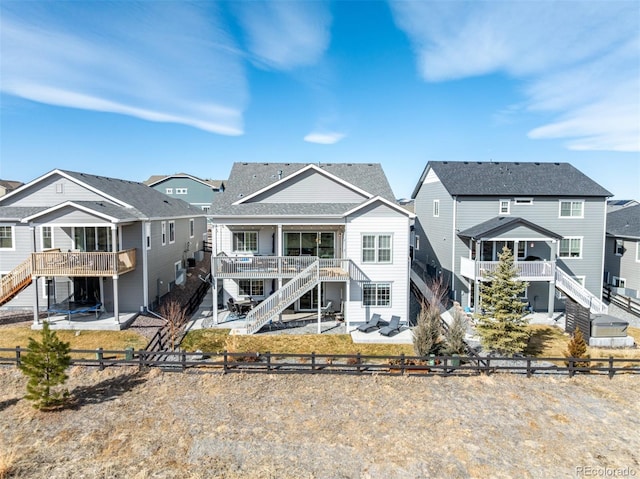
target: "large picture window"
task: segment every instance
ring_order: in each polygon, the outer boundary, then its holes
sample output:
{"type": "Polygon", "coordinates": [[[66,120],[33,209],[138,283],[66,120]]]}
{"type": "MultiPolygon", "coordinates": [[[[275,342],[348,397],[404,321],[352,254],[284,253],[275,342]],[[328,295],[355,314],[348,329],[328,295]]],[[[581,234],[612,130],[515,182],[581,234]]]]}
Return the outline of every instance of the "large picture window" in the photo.
{"type": "Polygon", "coordinates": [[[255,231],[250,231],[246,232],[233,232],[233,250],[243,252],[258,252],[258,233],[255,231]]]}
{"type": "Polygon", "coordinates": [[[560,200],[560,217],[565,218],[583,218],[584,208],[584,200],[576,200],[564,201],[560,200]]]}
{"type": "Polygon", "coordinates": [[[565,238],[560,240],[559,257],[564,258],[581,258],[582,254],[582,238],[565,238]]]}
{"type": "Polygon", "coordinates": [[[392,255],[392,240],[390,234],[366,234],[362,236],[362,263],[391,263],[392,255]]]}
{"type": "Polygon", "coordinates": [[[391,283],[365,283],[363,286],[363,306],[387,307],[391,306],[391,283]]]}

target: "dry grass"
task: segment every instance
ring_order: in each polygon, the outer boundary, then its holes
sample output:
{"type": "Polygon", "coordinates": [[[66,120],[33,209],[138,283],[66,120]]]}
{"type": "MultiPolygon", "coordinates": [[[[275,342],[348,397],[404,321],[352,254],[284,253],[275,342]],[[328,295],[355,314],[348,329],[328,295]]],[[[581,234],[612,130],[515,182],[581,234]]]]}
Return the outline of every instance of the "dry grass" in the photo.
{"type": "MultiPolygon", "coordinates": [[[[129,331],[76,331],[56,330],[56,334],[62,341],[69,342],[71,349],[81,349],[94,350],[100,348],[107,350],[123,350],[128,347],[136,349],[143,349],[147,343],[147,339],[137,333],[129,331]]],[[[0,329],[0,348],[14,348],[18,346],[26,348],[29,342],[29,338],[40,339],[40,331],[36,330],[31,330],[29,327],[22,326],[18,327],[8,327],[0,329]]],[[[6,357],[14,355],[10,352],[0,352],[0,354],[6,357]]],[[[77,354],[72,357],[90,357],[90,355],[84,354],[77,354]]]]}
{"type": "Polygon", "coordinates": [[[264,352],[269,351],[278,353],[301,354],[309,354],[313,352],[320,354],[354,354],[358,352],[364,355],[413,355],[412,345],[402,344],[354,344],[349,334],[340,335],[336,334],[320,335],[313,334],[305,335],[251,335],[247,336],[229,335],[227,330],[197,330],[188,333],[181,347],[189,351],[199,350],[209,352],[219,352],[225,350],[232,352],[264,352]]]}

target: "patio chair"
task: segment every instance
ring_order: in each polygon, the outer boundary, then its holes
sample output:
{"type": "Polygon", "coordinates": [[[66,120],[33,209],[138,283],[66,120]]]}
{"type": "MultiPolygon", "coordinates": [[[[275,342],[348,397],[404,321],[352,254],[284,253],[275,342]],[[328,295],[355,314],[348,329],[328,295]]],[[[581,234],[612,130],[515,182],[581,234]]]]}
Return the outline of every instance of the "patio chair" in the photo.
{"type": "Polygon", "coordinates": [[[322,318],[329,317],[334,317],[335,315],[335,311],[333,310],[332,301],[328,301],[326,305],[323,307],[321,309],[322,318]]]}
{"type": "Polygon", "coordinates": [[[233,299],[234,298],[229,298],[227,302],[227,305],[229,313],[228,319],[231,320],[236,320],[244,318],[246,315],[245,313],[244,315],[238,306],[233,299]]]}
{"type": "Polygon", "coordinates": [[[385,336],[389,336],[393,333],[399,332],[401,327],[400,324],[400,317],[393,315],[390,320],[389,325],[384,327],[379,330],[379,333],[385,336]]]}
{"type": "Polygon", "coordinates": [[[387,325],[386,321],[382,320],[381,315],[376,313],[374,313],[371,317],[369,321],[364,324],[358,326],[356,330],[366,333],[373,329],[378,329],[383,326],[387,325]]]}

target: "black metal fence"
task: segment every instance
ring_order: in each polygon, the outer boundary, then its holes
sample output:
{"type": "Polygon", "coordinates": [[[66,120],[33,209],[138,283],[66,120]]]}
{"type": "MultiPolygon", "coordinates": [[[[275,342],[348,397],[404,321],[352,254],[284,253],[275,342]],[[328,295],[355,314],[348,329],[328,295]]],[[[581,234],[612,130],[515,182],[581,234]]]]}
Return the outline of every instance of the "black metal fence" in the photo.
{"type": "MultiPolygon", "coordinates": [[[[527,377],[545,374],[555,374],[573,376],[577,373],[606,374],[610,379],[616,374],[640,374],[640,358],[560,358],[469,356],[445,356],[423,357],[402,355],[396,356],[378,356],[355,354],[320,354],[258,353],[252,352],[234,353],[226,351],[213,353],[176,351],[114,350],[72,350],[72,365],[103,368],[117,366],[136,366],[140,369],[156,367],[166,371],[194,371],[210,373],[329,374],[412,376],[464,376],[500,373],[521,374],[527,377]]],[[[21,357],[27,350],[23,348],[0,348],[0,366],[20,365],[21,357]]]]}

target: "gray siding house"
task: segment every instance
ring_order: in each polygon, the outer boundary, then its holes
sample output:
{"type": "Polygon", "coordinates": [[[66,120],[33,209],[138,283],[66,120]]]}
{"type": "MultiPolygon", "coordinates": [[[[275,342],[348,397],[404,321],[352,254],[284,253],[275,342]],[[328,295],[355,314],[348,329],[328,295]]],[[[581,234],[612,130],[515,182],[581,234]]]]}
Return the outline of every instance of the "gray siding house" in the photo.
{"type": "Polygon", "coordinates": [[[430,275],[443,277],[450,286],[452,298],[472,309],[479,300],[478,282],[483,280],[486,273],[496,267],[499,253],[505,245],[513,251],[521,279],[530,283],[523,298],[534,310],[551,312],[562,307],[564,295],[569,294],[581,304],[599,313],[607,309],[601,302],[607,199],[612,194],[568,163],[472,162],[431,161],[427,164],[413,193],[416,214],[414,258],[430,275]]]}
{"type": "Polygon", "coordinates": [[[129,317],[151,306],[175,284],[182,282],[188,259],[197,254],[206,235],[206,217],[202,211],[181,200],[172,199],[141,183],[56,169],[34,180],[0,199],[0,307],[4,310],[33,308],[36,324],[39,311],[84,309],[113,315],[116,325],[124,313],[129,317]]]}
{"type": "Polygon", "coordinates": [[[631,206],[610,210],[607,216],[605,258],[605,281],[620,294],[632,297],[640,298],[640,205],[631,203],[631,206]]]}
{"type": "Polygon", "coordinates": [[[335,312],[343,315],[348,325],[365,322],[376,312],[388,320],[395,315],[408,322],[409,292],[409,233],[413,214],[396,203],[387,179],[380,164],[240,163],[234,163],[224,193],[217,196],[212,208],[213,236],[212,279],[220,297],[215,296],[214,311],[220,303],[226,305],[230,297],[236,301],[250,298],[261,303],[248,314],[246,334],[256,332],[264,325],[277,318],[285,310],[317,312],[319,324],[322,309],[330,305],[335,312]]]}
{"type": "Polygon", "coordinates": [[[200,209],[206,213],[210,211],[211,205],[216,195],[224,191],[225,186],[223,181],[203,179],[184,173],[177,173],[172,175],[153,175],[143,183],[162,193],[173,198],[180,199],[200,209]]]}

